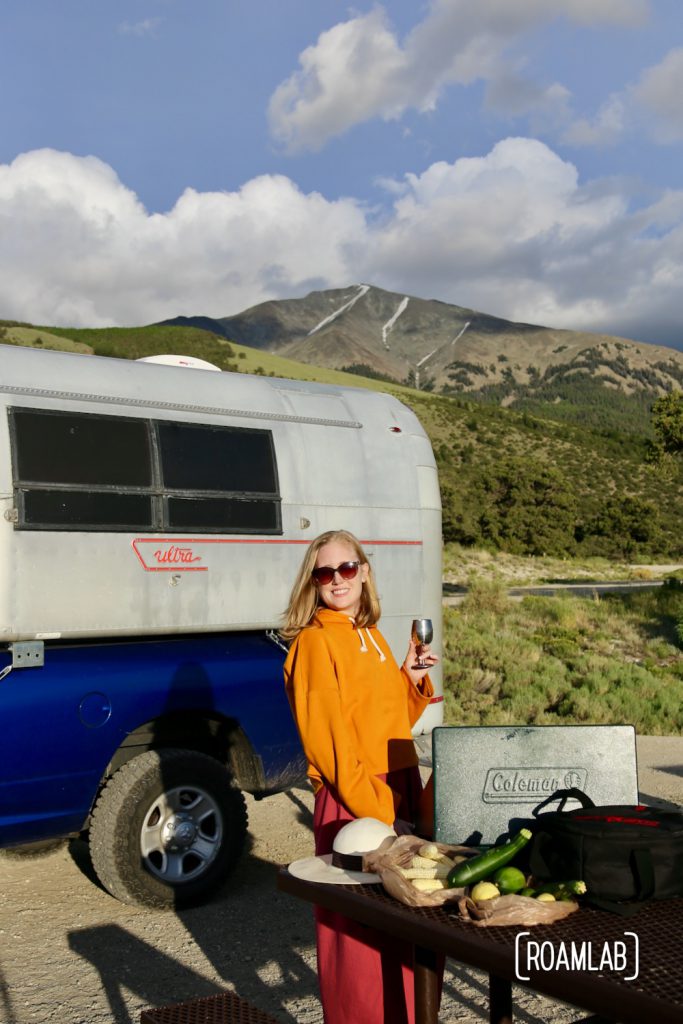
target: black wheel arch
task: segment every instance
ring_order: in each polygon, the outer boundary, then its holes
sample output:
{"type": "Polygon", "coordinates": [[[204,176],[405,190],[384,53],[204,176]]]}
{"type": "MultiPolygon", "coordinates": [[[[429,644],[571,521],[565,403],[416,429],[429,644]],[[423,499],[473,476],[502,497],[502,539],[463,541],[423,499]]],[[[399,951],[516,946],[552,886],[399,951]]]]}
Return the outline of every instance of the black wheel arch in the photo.
{"type": "Polygon", "coordinates": [[[264,791],[266,787],[263,765],[239,722],[235,719],[199,711],[184,710],[165,714],[140,725],[125,737],[108,764],[102,780],[102,786],[122,766],[140,754],[152,750],[174,748],[203,753],[218,761],[229,769],[237,785],[241,790],[254,794],[264,791]]]}

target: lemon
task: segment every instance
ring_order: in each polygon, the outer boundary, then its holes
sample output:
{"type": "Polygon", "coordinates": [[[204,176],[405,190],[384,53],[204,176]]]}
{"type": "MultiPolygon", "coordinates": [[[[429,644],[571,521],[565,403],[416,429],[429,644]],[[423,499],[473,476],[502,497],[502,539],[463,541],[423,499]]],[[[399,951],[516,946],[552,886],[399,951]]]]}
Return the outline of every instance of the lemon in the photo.
{"type": "Polygon", "coordinates": [[[498,887],[501,894],[507,894],[516,893],[526,886],[526,880],[525,876],[521,870],[513,866],[508,865],[501,868],[493,874],[491,881],[498,887]]]}
{"type": "Polygon", "coordinates": [[[550,893],[546,892],[542,892],[538,896],[534,897],[539,901],[544,902],[556,902],[555,897],[550,893]]]}
{"type": "Polygon", "coordinates": [[[471,889],[470,896],[475,902],[484,901],[500,896],[500,890],[492,883],[487,881],[480,881],[471,889]]]}

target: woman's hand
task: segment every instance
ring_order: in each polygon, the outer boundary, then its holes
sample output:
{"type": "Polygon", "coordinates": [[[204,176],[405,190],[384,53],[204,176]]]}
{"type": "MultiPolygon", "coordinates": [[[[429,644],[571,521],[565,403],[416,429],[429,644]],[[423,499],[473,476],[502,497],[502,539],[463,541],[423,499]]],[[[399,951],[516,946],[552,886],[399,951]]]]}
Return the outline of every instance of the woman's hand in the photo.
{"type": "Polygon", "coordinates": [[[418,660],[417,644],[411,639],[406,657],[402,667],[416,686],[420,683],[431,667],[437,664],[440,660],[437,655],[433,653],[428,645],[420,645],[419,660],[426,662],[426,667],[417,669],[413,667],[418,660]]]}

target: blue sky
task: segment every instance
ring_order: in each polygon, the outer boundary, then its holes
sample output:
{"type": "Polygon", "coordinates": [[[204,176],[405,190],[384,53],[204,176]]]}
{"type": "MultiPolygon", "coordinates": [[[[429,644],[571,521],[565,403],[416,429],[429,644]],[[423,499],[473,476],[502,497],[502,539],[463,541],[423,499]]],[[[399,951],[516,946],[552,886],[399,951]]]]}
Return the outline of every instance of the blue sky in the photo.
{"type": "Polygon", "coordinates": [[[360,282],[471,307],[512,319],[615,334],[683,348],[680,311],[683,249],[683,17],[679,0],[447,0],[348,4],[319,0],[3,0],[0,15],[0,317],[74,326],[142,324],[178,314],[230,315],[261,301],[360,282]]]}

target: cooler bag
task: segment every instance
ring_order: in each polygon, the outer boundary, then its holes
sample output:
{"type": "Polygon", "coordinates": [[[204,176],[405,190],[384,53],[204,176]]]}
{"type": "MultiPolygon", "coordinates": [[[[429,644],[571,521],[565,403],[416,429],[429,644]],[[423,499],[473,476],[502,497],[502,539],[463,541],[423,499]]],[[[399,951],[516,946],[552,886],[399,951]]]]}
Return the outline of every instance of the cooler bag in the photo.
{"type": "Polygon", "coordinates": [[[661,810],[643,805],[596,806],[586,794],[577,789],[558,790],[534,809],[533,837],[530,844],[529,865],[532,874],[540,880],[560,880],[579,879],[586,882],[588,899],[609,901],[663,899],[683,895],[683,814],[678,811],[661,810]],[[563,809],[568,798],[579,801],[582,806],[567,811],[563,809]],[[543,808],[557,800],[561,802],[559,810],[541,813],[543,808]]]}

